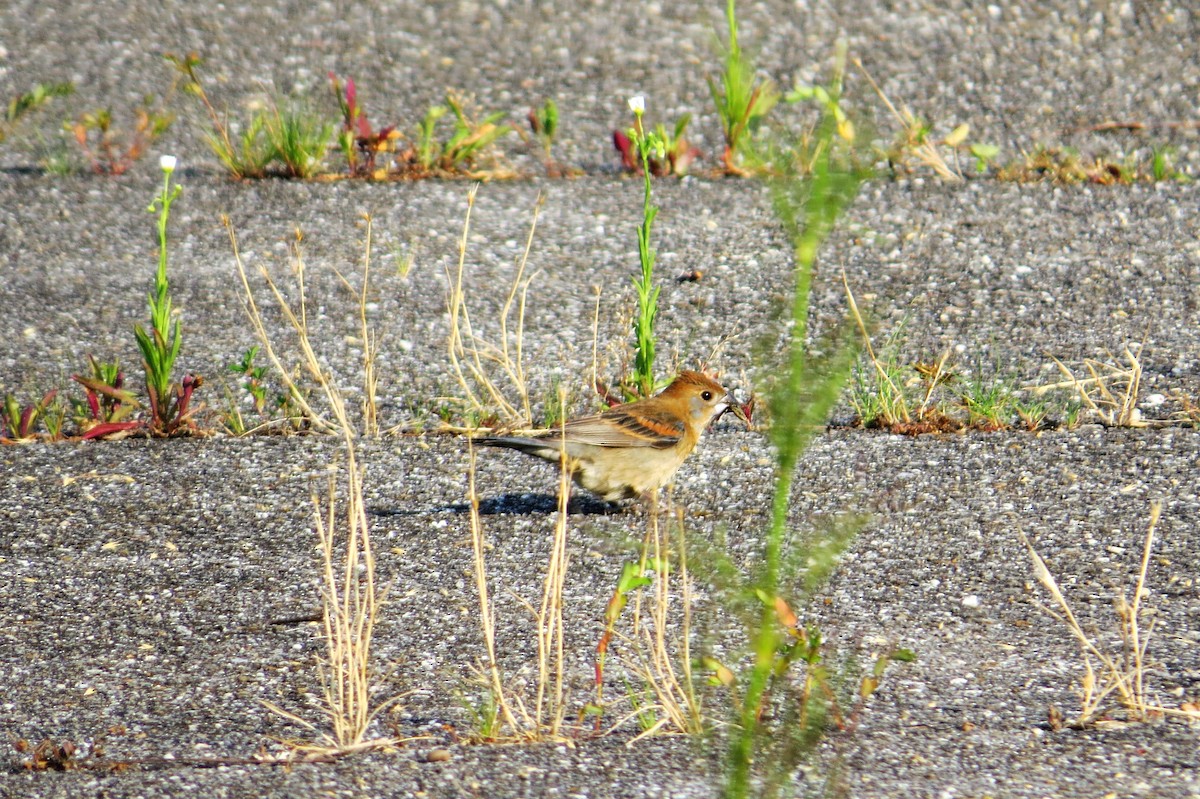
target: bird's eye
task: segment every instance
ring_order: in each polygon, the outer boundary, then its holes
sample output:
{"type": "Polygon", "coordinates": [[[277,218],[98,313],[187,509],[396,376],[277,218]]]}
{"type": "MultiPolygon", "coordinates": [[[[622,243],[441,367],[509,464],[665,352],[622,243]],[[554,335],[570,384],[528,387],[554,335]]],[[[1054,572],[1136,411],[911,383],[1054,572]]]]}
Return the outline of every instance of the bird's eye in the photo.
{"type": "Polygon", "coordinates": [[[702,400],[706,401],[711,401],[713,397],[713,392],[706,390],[701,393],[702,400]]]}

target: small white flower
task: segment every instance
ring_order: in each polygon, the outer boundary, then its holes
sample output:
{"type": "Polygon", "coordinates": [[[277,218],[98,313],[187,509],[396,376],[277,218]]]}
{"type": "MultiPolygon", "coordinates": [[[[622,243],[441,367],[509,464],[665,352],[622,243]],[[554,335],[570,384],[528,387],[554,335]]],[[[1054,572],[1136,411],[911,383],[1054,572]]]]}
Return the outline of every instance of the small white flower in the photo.
{"type": "Polygon", "coordinates": [[[628,101],[628,105],[631,111],[636,115],[641,116],[645,110],[645,97],[641,95],[632,96],[628,101]]]}
{"type": "Polygon", "coordinates": [[[170,173],[176,168],[177,158],[171,155],[164,155],[160,157],[160,168],[165,172],[170,173]]]}

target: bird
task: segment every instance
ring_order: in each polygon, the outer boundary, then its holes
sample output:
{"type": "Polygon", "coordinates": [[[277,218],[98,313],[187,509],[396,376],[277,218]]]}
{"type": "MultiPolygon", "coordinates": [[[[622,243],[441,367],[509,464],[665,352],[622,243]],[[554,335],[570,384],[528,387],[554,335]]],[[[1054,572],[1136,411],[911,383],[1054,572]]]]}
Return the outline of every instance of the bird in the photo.
{"type": "Polygon", "coordinates": [[[695,448],[705,428],[728,409],[738,407],[733,397],[720,383],[698,371],[684,370],[661,392],[655,396],[615,406],[597,414],[571,420],[559,427],[538,431],[527,436],[482,437],[475,441],[483,446],[509,448],[558,464],[565,448],[566,465],[575,483],[610,503],[633,498],[645,498],[668,482],[695,448]]]}

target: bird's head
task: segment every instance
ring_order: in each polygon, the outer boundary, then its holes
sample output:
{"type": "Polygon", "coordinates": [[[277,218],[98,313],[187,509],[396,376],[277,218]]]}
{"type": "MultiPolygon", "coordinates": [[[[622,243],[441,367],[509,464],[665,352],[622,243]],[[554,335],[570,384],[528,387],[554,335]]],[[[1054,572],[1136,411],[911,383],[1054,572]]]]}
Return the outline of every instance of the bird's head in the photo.
{"type": "Polygon", "coordinates": [[[685,406],[688,416],[701,430],[736,403],[727,390],[713,379],[698,371],[686,370],[681,372],[660,396],[674,400],[685,406]]]}

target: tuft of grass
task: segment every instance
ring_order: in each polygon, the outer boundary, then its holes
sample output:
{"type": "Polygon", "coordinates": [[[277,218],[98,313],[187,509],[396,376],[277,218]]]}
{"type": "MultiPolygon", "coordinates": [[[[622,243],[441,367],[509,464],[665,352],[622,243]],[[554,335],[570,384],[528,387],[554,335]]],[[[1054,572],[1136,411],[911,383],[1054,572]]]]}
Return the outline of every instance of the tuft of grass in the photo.
{"type": "Polygon", "coordinates": [[[1008,429],[1016,412],[1018,401],[1013,383],[994,371],[987,373],[978,365],[969,378],[957,382],[955,388],[968,415],[967,425],[977,430],[996,431],[1008,429]]]}
{"type": "Polygon", "coordinates": [[[753,59],[743,51],[740,43],[734,0],[727,0],[726,9],[727,37],[722,47],[722,68],[718,80],[708,77],[709,90],[722,125],[725,143],[722,161],[727,174],[746,175],[756,172],[753,138],[781,96],[772,79],[760,77],[753,59]]]}
{"type": "MultiPolygon", "coordinates": [[[[318,416],[282,365],[270,339],[243,266],[231,222],[224,217],[245,294],[245,307],[266,354],[286,384],[289,394],[318,429],[336,432],[342,439],[344,467],[336,461],[330,470],[325,500],[313,492],[314,522],[320,549],[322,628],[325,655],[319,669],[324,704],[322,723],[311,721],[268,701],[263,705],[314,734],[313,741],[285,741],[291,751],[287,760],[310,760],[392,746],[399,742],[394,737],[368,737],[372,720],[403,696],[379,700],[380,691],[372,657],[373,634],[388,592],[376,581],[376,565],[363,495],[364,466],[359,462],[355,432],[342,391],[333,381],[310,342],[305,301],[303,260],[295,249],[299,307],[294,311],[264,268],[259,270],[291,329],[301,353],[301,363],[325,399],[329,416],[318,416]]],[[[251,350],[240,365],[250,367],[255,351],[251,350]]],[[[362,294],[367,292],[367,274],[364,270],[362,294]]],[[[366,324],[360,303],[360,320],[366,324]]]]}
{"type": "Polygon", "coordinates": [[[1039,143],[1031,150],[997,169],[996,176],[1000,180],[1018,182],[1052,182],[1062,184],[1091,183],[1103,185],[1130,184],[1139,181],[1155,182],[1169,180],[1188,182],[1190,177],[1174,168],[1171,147],[1153,147],[1148,163],[1135,153],[1118,159],[1104,155],[1084,156],[1071,147],[1054,147],[1039,143]]]}
{"type": "Polygon", "coordinates": [[[397,165],[402,172],[414,177],[442,174],[466,174],[488,179],[507,173],[494,164],[488,170],[476,171],[476,164],[486,156],[492,155],[494,144],[513,130],[510,125],[501,123],[505,116],[504,112],[494,112],[477,120],[470,108],[470,98],[458,92],[448,91],[445,98],[445,104],[431,107],[420,122],[414,144],[397,155],[397,165]],[[453,119],[454,130],[444,141],[438,138],[439,122],[448,115],[453,119]]]}
{"type": "Polygon", "coordinates": [[[939,139],[933,136],[933,125],[912,113],[906,106],[896,107],[864,67],[859,59],[855,59],[855,64],[900,126],[894,144],[881,154],[893,169],[897,167],[911,169],[913,165],[930,169],[943,180],[954,182],[964,180],[958,155],[965,150],[974,160],[976,172],[985,173],[999,155],[999,147],[981,142],[967,143],[971,128],[967,123],[961,123],[945,136],[939,139]],[[947,160],[947,153],[954,160],[953,166],[947,160]]]}
{"type": "Polygon", "coordinates": [[[661,526],[657,492],[651,495],[647,513],[647,529],[638,559],[624,564],[621,575],[605,608],[604,629],[595,651],[595,698],[588,708],[598,726],[606,708],[604,700],[605,665],[610,646],[618,638],[625,644],[623,660],[627,670],[639,681],[640,687],[627,681],[625,695],[632,711],[612,726],[613,730],[632,718],[641,726],[640,737],[662,733],[696,735],[704,732],[708,724],[693,667],[691,648],[693,592],[693,581],[688,568],[686,532],[683,509],[666,510],[673,523],[661,526]],[[617,627],[632,598],[633,606],[629,621],[630,634],[620,634],[617,627]],[[673,633],[669,618],[677,600],[682,619],[679,629],[673,633]],[[679,532],[672,538],[672,527],[679,532]]]}
{"type": "MultiPolygon", "coordinates": [[[[306,285],[306,266],[302,248],[303,234],[298,230],[292,245],[291,269],[296,285],[290,295],[297,299],[290,301],[263,264],[259,263],[259,273],[287,322],[297,334],[295,342],[300,356],[296,368],[285,367],[282,355],[273,344],[241,258],[235,231],[228,216],[221,216],[229,237],[243,291],[244,304],[262,351],[283,387],[276,403],[280,414],[293,429],[307,429],[315,432],[343,434],[341,417],[319,412],[310,400],[311,391],[300,383],[302,373],[306,374],[312,385],[319,387],[331,380],[312,347],[309,331],[309,315],[306,285]]],[[[366,305],[369,294],[369,266],[371,247],[371,217],[365,214],[367,232],[364,247],[364,268],[361,287],[355,290],[340,273],[334,273],[357,298],[361,340],[363,347],[363,386],[362,433],[371,435],[379,432],[375,399],[377,392],[377,373],[375,367],[377,340],[367,321],[366,305]]]]}
{"type": "Polygon", "coordinates": [[[272,110],[264,116],[263,130],[277,160],[281,162],[287,176],[303,179],[309,179],[320,174],[334,126],[311,109],[302,99],[277,99],[272,110]]]}

